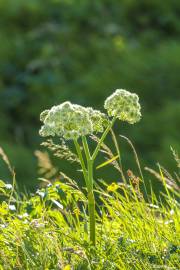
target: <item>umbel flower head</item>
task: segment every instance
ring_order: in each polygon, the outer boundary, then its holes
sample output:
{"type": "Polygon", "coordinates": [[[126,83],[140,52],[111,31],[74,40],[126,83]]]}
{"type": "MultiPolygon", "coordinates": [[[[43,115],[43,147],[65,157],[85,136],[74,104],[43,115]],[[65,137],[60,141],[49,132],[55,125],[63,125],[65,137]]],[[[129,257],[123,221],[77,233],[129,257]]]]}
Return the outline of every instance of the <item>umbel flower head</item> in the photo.
{"type": "Polygon", "coordinates": [[[108,118],[106,114],[102,113],[98,110],[94,110],[94,109],[90,107],[88,108],[87,108],[89,116],[92,122],[93,128],[93,132],[97,133],[99,132],[103,132],[104,130],[104,128],[106,128],[108,124],[108,118]]]}
{"type": "Polygon", "coordinates": [[[101,118],[105,117],[101,112],[95,111],[91,108],[86,108],[82,106],[70,103],[71,102],[65,102],[57,106],[53,106],[50,110],[46,110],[42,112],[40,116],[40,120],[44,123],[40,131],[40,135],[44,137],[49,136],[54,136],[56,135],[68,140],[69,139],[76,139],[82,136],[85,136],[93,133],[94,132],[103,132],[103,125],[104,121],[101,118]]]}
{"type": "Polygon", "coordinates": [[[123,89],[117,89],[112,95],[107,98],[105,102],[104,107],[107,111],[109,116],[113,116],[119,119],[119,120],[126,121],[131,124],[133,124],[137,122],[141,119],[141,107],[139,103],[139,98],[137,94],[131,93],[130,92],[123,89]]]}

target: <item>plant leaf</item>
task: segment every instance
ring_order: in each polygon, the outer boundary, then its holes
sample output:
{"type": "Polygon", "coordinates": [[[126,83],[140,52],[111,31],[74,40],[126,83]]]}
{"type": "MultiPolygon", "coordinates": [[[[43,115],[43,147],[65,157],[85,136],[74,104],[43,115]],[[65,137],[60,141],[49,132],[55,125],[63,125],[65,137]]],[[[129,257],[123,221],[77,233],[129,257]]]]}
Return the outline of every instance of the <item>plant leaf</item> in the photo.
{"type": "Polygon", "coordinates": [[[119,157],[119,155],[117,155],[112,158],[104,162],[96,167],[96,169],[99,169],[111,163],[119,157]]]}

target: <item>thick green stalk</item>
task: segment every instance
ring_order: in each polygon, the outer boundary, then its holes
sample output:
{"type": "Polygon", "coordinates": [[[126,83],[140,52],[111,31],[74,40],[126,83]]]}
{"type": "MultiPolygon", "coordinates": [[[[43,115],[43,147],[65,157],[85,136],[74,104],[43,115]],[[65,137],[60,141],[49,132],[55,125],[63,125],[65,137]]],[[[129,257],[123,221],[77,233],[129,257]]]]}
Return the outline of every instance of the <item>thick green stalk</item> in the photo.
{"type": "Polygon", "coordinates": [[[92,160],[88,145],[86,138],[87,137],[83,137],[82,140],[85,153],[87,159],[88,177],[89,188],[88,189],[88,203],[89,219],[90,237],[90,242],[95,246],[95,209],[95,201],[93,189],[93,167],[94,161],[92,160]]]}
{"type": "Polygon", "coordinates": [[[85,136],[83,139],[82,137],[83,143],[83,145],[87,161],[87,170],[86,168],[83,157],[81,149],[79,143],[75,139],[74,142],[77,153],[79,157],[83,173],[87,188],[88,194],[88,202],[89,220],[90,240],[95,247],[95,200],[93,190],[93,161],[91,158],[88,145],[85,136]]]}
{"type": "Polygon", "coordinates": [[[88,192],[88,205],[89,215],[89,219],[90,225],[89,223],[90,229],[90,240],[95,247],[95,241],[96,243],[95,236],[95,201],[93,189],[93,160],[91,159],[89,160],[88,161],[88,180],[90,189],[89,187],[88,192]]]}
{"type": "Polygon", "coordinates": [[[77,140],[74,140],[74,144],[79,158],[80,160],[81,167],[83,172],[83,175],[88,189],[88,175],[86,167],[84,161],[80,146],[77,140]]]}
{"type": "Polygon", "coordinates": [[[88,178],[88,182],[89,186],[88,191],[88,202],[89,220],[90,240],[91,243],[95,246],[95,209],[95,201],[93,189],[93,167],[94,161],[92,160],[88,145],[86,138],[87,137],[83,137],[82,140],[85,153],[87,160],[88,178]]]}
{"type": "Polygon", "coordinates": [[[98,143],[98,144],[92,156],[91,158],[91,156],[86,138],[84,135],[82,138],[83,146],[85,153],[85,154],[87,161],[87,171],[84,161],[80,147],[76,139],[75,141],[74,141],[76,149],[77,152],[80,159],[80,161],[87,188],[88,194],[88,202],[89,220],[90,238],[90,242],[95,246],[96,241],[95,234],[95,201],[93,189],[93,169],[94,161],[100,149],[103,142],[113,125],[116,119],[115,116],[106,129],[98,143]]]}
{"type": "Polygon", "coordinates": [[[91,156],[89,148],[86,137],[84,136],[83,135],[82,140],[84,149],[86,157],[87,160],[91,159],[91,156]]]}

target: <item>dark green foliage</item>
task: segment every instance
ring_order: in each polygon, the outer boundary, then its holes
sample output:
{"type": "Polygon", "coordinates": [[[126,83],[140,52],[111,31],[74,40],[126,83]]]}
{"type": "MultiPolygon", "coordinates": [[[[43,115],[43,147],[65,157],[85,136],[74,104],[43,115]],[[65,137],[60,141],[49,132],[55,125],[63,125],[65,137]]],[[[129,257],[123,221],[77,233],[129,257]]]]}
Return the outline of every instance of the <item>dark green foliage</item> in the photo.
{"type": "MultiPolygon", "coordinates": [[[[22,179],[23,166],[21,152],[22,147],[27,153],[26,161],[32,173],[26,175],[28,181],[34,177],[33,172],[35,168],[32,162],[33,150],[28,150],[39,147],[38,131],[40,126],[39,120],[39,113],[45,109],[68,99],[79,104],[88,105],[92,104],[96,107],[102,108],[104,99],[117,88],[123,88],[134,91],[138,94],[143,105],[143,119],[132,131],[132,127],[126,127],[125,135],[129,136],[135,143],[144,161],[151,164],[155,154],[155,159],[171,166],[171,162],[167,155],[170,145],[179,151],[180,109],[179,101],[180,97],[180,42],[179,38],[180,32],[180,0],[153,0],[149,1],[121,0],[80,1],[70,0],[33,0],[29,1],[19,0],[14,1],[8,0],[0,0],[0,37],[1,41],[0,48],[0,145],[4,146],[4,142],[11,141],[16,147],[12,146],[9,156],[16,159],[17,179],[22,179]]],[[[131,160],[128,153],[124,161],[131,160]]]]}

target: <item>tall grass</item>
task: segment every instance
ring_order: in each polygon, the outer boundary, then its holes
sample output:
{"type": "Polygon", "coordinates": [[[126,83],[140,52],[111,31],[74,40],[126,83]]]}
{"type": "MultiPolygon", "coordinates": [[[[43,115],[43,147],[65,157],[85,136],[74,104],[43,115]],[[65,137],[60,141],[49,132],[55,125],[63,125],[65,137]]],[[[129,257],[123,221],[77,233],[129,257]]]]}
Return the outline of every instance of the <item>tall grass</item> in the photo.
{"type": "MultiPolygon", "coordinates": [[[[17,192],[16,188],[1,181],[0,186],[1,201],[0,206],[0,269],[6,270],[15,269],[31,270],[58,269],[66,270],[75,269],[79,270],[94,269],[118,269],[122,270],[157,269],[179,269],[180,245],[178,237],[180,232],[179,190],[178,182],[164,168],[160,167],[158,172],[148,169],[152,173],[161,181],[164,188],[161,198],[157,197],[152,189],[147,201],[140,187],[142,177],[135,176],[129,169],[126,179],[126,183],[114,183],[108,185],[102,181],[96,182],[95,193],[99,202],[96,206],[96,219],[97,243],[95,248],[88,242],[88,228],[87,202],[84,190],[79,187],[76,182],[61,172],[59,179],[50,182],[48,179],[41,178],[42,182],[41,188],[34,194],[24,195],[17,192]]],[[[8,167],[12,168],[4,152],[0,151],[8,167]]],[[[118,168],[118,160],[113,160],[114,167],[118,168]]],[[[108,152],[108,148],[104,145],[104,151],[108,152]]],[[[175,177],[179,179],[178,171],[175,177]]],[[[122,175],[122,166],[119,169],[122,175]]]]}

